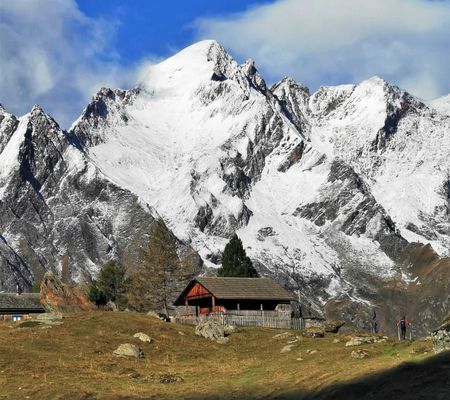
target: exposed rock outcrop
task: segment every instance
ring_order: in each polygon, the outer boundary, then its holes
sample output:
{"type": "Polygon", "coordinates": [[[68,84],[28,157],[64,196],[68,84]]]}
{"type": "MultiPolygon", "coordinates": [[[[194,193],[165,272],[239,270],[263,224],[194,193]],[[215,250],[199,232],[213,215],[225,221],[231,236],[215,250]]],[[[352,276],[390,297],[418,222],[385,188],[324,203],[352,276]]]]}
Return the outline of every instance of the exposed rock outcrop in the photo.
{"type": "Polygon", "coordinates": [[[46,310],[53,313],[56,312],[64,312],[85,311],[94,310],[95,306],[89,301],[84,293],[82,293],[80,289],[75,286],[71,287],[63,283],[60,278],[56,276],[53,272],[47,272],[44,276],[40,288],[41,302],[46,310]]]}
{"type": "Polygon", "coordinates": [[[441,324],[436,330],[432,332],[431,337],[435,353],[439,353],[443,351],[450,350],[450,314],[448,314],[441,324]]]}

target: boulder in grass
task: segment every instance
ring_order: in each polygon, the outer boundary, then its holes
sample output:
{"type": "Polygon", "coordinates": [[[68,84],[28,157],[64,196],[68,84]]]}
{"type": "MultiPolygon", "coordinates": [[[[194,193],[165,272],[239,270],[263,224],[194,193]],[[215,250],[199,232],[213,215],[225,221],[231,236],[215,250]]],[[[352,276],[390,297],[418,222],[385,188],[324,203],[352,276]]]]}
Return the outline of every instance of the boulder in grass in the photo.
{"type": "Polygon", "coordinates": [[[108,301],[104,308],[104,311],[108,311],[117,312],[119,311],[117,304],[110,300],[111,301],[108,301]]]}
{"type": "Polygon", "coordinates": [[[219,338],[215,341],[219,344],[224,344],[228,343],[230,339],[228,338],[230,337],[222,337],[220,338],[219,338]]]}
{"type": "Polygon", "coordinates": [[[292,344],[284,346],[281,350],[280,353],[284,353],[291,352],[294,346],[293,344],[292,344]]]}
{"type": "Polygon", "coordinates": [[[150,343],[152,340],[152,338],[146,334],[142,332],[139,332],[133,335],[134,338],[137,338],[143,342],[145,342],[150,343]]]}
{"type": "Polygon", "coordinates": [[[232,325],[228,324],[226,325],[224,325],[224,335],[228,336],[235,332],[236,332],[236,327],[232,325]]]}
{"type": "Polygon", "coordinates": [[[359,349],[358,349],[351,352],[351,358],[356,359],[363,359],[369,357],[369,353],[367,351],[359,349]]]}
{"type": "Polygon", "coordinates": [[[388,340],[384,337],[370,336],[355,336],[350,338],[350,340],[346,342],[345,346],[348,347],[358,346],[366,344],[377,343],[385,342],[388,340]]]}
{"type": "Polygon", "coordinates": [[[46,313],[38,314],[35,321],[41,324],[52,325],[59,325],[63,324],[63,316],[61,313],[57,312],[52,312],[54,313],[46,313]]]}
{"type": "Polygon", "coordinates": [[[291,341],[296,339],[296,336],[293,334],[289,332],[282,332],[284,333],[280,333],[273,336],[272,338],[276,340],[287,340],[291,341]]]}
{"type": "Polygon", "coordinates": [[[195,334],[211,340],[222,344],[224,343],[223,339],[225,336],[224,328],[219,322],[212,320],[206,320],[199,322],[195,329],[195,334]]]}
{"type": "Polygon", "coordinates": [[[128,357],[143,358],[144,354],[142,350],[137,346],[133,344],[130,343],[120,344],[119,347],[112,353],[116,356],[121,357],[128,357]]]}
{"type": "Polygon", "coordinates": [[[316,338],[323,338],[325,335],[325,331],[323,327],[319,326],[312,326],[305,329],[302,334],[307,337],[316,338]]]}

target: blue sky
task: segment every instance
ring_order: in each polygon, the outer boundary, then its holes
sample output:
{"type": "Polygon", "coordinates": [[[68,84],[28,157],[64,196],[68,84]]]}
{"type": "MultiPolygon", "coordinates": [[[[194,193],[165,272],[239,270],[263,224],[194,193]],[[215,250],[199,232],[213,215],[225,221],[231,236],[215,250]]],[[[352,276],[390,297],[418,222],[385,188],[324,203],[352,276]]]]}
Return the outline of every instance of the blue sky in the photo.
{"type": "Polygon", "coordinates": [[[207,0],[161,1],[137,0],[128,1],[118,0],[78,0],[77,3],[81,11],[92,18],[103,18],[113,22],[116,26],[115,46],[119,52],[121,60],[126,64],[132,64],[151,55],[161,57],[170,56],[175,52],[193,43],[197,35],[195,21],[200,18],[223,17],[253,8],[258,5],[270,3],[272,1],[249,1],[237,0],[215,1],[207,0]]]}
{"type": "Polygon", "coordinates": [[[34,104],[40,104],[66,128],[75,120],[95,92],[101,86],[128,88],[135,85],[140,72],[149,64],[154,63],[201,39],[216,39],[240,62],[252,57],[269,85],[287,75],[315,90],[321,85],[357,83],[374,75],[378,75],[423,99],[431,99],[450,93],[450,1],[408,0],[378,0],[374,2],[363,0],[286,0],[254,1],[232,0],[223,1],[197,0],[164,2],[145,0],[16,0],[0,2],[0,102],[11,112],[21,115],[29,111],[34,104]]]}

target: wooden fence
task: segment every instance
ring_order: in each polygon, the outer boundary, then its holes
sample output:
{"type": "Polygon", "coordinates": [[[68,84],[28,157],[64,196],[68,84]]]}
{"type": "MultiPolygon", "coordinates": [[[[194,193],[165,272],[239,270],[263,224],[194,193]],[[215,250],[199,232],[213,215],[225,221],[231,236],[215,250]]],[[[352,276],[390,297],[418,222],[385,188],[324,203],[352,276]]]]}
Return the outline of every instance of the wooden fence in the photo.
{"type": "Polygon", "coordinates": [[[256,326],[261,327],[285,329],[295,329],[300,330],[306,328],[305,319],[301,318],[292,318],[290,313],[271,311],[244,311],[226,311],[228,312],[217,313],[199,316],[191,315],[179,315],[174,317],[174,322],[185,324],[189,324],[196,325],[200,322],[206,320],[215,320],[223,325],[230,325],[242,327],[256,326]]]}

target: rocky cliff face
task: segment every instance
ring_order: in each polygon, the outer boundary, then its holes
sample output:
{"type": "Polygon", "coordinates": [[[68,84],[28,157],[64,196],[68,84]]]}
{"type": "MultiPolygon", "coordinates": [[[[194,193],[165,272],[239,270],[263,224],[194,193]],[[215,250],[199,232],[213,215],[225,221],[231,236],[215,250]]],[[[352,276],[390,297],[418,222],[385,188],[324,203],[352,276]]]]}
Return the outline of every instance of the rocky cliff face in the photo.
{"type": "MultiPolygon", "coordinates": [[[[139,248],[144,244],[156,213],[151,207],[143,202],[134,194],[116,185],[93,164],[85,152],[80,138],[59,128],[56,122],[38,107],[34,107],[30,114],[18,119],[4,111],[2,121],[3,150],[0,155],[1,171],[0,230],[2,234],[0,248],[0,290],[26,289],[49,269],[56,269],[69,280],[89,280],[103,263],[112,258],[118,259],[127,265],[133,265],[139,253],[139,248]]],[[[179,241],[180,256],[184,257],[194,252],[179,241]]],[[[198,271],[200,259],[192,257],[193,275],[198,271]]]]}
{"type": "MultiPolygon", "coordinates": [[[[449,201],[450,119],[446,114],[429,107],[407,93],[376,77],[355,85],[324,87],[313,93],[288,77],[269,88],[251,60],[239,66],[216,42],[204,41],[192,46],[161,63],[150,67],[138,87],[129,91],[101,88],[68,133],[62,132],[48,116],[38,123],[35,109],[30,115],[19,119],[2,112],[0,147],[13,140],[18,131],[23,139],[19,172],[2,174],[2,206],[9,212],[1,227],[5,241],[0,243],[5,281],[14,269],[30,281],[36,268],[66,255],[80,258],[72,274],[80,279],[85,272],[94,273],[100,261],[112,256],[133,258],[134,247],[157,211],[179,239],[199,252],[208,267],[217,267],[225,241],[236,231],[261,272],[275,277],[296,292],[304,307],[331,313],[342,314],[365,328],[371,323],[372,307],[395,307],[390,313],[400,313],[404,307],[395,301],[383,301],[382,292],[398,279],[409,287],[424,285],[428,275],[418,274],[414,247],[430,244],[438,260],[449,255],[450,242],[449,201]],[[24,225],[23,212],[34,218],[31,229],[24,225]],[[26,196],[20,211],[14,208],[14,199],[26,196]],[[23,235],[29,252],[18,250],[23,235]],[[78,238],[77,245],[60,237],[78,238]],[[69,199],[70,208],[60,199],[69,199]]],[[[416,314],[425,312],[424,304],[416,314]]]]}

